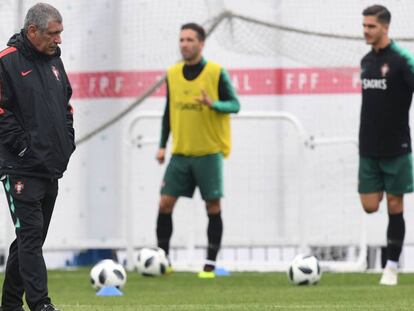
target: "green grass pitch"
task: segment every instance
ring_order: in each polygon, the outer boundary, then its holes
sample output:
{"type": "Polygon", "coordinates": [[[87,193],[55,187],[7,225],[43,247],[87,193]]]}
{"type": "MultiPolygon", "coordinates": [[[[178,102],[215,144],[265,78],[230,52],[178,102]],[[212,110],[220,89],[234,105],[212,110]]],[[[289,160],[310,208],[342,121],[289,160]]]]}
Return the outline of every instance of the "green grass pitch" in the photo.
{"type": "MultiPolygon", "coordinates": [[[[295,286],[288,283],[285,273],[233,273],[227,277],[220,277],[211,280],[199,279],[192,273],[175,273],[169,276],[154,278],[146,278],[132,272],[128,273],[128,280],[122,297],[97,297],[89,282],[89,269],[82,269],[74,271],[49,271],[49,290],[55,305],[65,311],[153,311],[176,310],[194,311],[205,310],[243,310],[247,311],[280,310],[327,310],[331,311],[340,310],[414,310],[414,274],[400,274],[400,285],[393,287],[378,286],[379,274],[339,274],[325,273],[319,285],[313,286],[295,286]]],[[[0,283],[4,275],[0,274],[0,283]]]]}

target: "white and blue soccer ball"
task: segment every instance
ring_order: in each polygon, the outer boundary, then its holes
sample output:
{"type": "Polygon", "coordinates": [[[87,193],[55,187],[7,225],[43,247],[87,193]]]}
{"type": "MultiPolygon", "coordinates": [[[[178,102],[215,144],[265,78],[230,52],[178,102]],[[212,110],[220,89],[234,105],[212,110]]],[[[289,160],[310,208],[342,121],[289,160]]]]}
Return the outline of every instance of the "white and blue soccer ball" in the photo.
{"type": "Polygon", "coordinates": [[[165,274],[169,263],[166,254],[164,250],[160,248],[142,248],[139,252],[137,259],[136,266],[139,273],[144,276],[157,276],[165,274]]]}
{"type": "Polygon", "coordinates": [[[126,283],[127,279],[127,275],[125,270],[122,265],[110,259],[104,259],[99,262],[91,269],[90,274],[90,279],[92,286],[96,291],[106,286],[114,286],[120,289],[124,287],[126,283]]]}
{"type": "Polygon", "coordinates": [[[314,255],[309,255],[299,254],[294,258],[290,264],[287,272],[290,282],[296,285],[311,285],[316,284],[320,281],[322,273],[320,267],[319,260],[314,255]]]}

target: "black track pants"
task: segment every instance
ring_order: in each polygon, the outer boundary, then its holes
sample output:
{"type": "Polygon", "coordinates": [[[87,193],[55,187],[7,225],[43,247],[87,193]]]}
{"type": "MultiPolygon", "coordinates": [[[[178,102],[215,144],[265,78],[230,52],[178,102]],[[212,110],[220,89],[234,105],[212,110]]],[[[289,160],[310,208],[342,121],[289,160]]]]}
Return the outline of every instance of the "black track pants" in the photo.
{"type": "Polygon", "coordinates": [[[23,305],[22,297],[24,293],[30,310],[34,311],[38,305],[51,302],[48,296],[47,277],[47,272],[42,251],[42,247],[46,237],[54,206],[58,191],[58,181],[56,180],[10,175],[6,175],[3,181],[12,218],[15,228],[16,238],[11,244],[7,261],[2,293],[2,307],[4,311],[14,310],[23,305]]]}

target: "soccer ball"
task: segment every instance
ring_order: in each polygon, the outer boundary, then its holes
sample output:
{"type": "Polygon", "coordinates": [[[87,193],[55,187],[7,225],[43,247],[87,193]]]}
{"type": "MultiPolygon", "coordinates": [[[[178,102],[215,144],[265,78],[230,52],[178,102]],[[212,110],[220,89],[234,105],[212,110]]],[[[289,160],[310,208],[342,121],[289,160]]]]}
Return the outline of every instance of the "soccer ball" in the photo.
{"type": "Polygon", "coordinates": [[[318,259],[312,255],[306,255],[300,254],[295,257],[291,263],[287,272],[289,280],[294,284],[299,285],[309,285],[316,284],[320,281],[321,275],[321,271],[318,259]]]}
{"type": "Polygon", "coordinates": [[[157,276],[165,274],[167,268],[169,263],[166,255],[164,250],[160,248],[144,248],[140,250],[137,259],[137,268],[138,272],[144,276],[157,276]]]}
{"type": "Polygon", "coordinates": [[[98,290],[106,286],[114,286],[118,288],[118,289],[123,288],[127,280],[127,276],[124,267],[120,264],[110,259],[106,259],[99,262],[91,269],[90,274],[90,278],[92,286],[94,289],[98,290]]]}

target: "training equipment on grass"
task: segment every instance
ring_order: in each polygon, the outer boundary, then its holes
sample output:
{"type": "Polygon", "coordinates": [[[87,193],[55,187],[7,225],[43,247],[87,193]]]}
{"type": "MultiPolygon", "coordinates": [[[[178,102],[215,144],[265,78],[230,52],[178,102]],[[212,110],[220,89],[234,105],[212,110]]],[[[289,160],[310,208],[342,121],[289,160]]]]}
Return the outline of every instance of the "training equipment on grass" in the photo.
{"type": "Polygon", "coordinates": [[[226,269],[221,267],[216,267],[214,271],[216,276],[230,276],[230,272],[226,269]]]}
{"type": "Polygon", "coordinates": [[[157,276],[165,274],[167,268],[169,264],[167,257],[164,251],[160,248],[144,248],[140,250],[138,255],[136,264],[138,272],[144,276],[157,276]]]}
{"type": "Polygon", "coordinates": [[[96,296],[108,297],[115,296],[123,296],[123,294],[117,287],[113,286],[103,286],[96,294],[96,296]]]}
{"type": "Polygon", "coordinates": [[[90,277],[91,283],[93,288],[97,290],[107,286],[113,286],[119,289],[124,287],[125,283],[126,283],[127,277],[124,267],[120,264],[110,259],[106,259],[99,262],[91,269],[90,273],[90,277]]]}
{"type": "Polygon", "coordinates": [[[318,259],[312,255],[306,255],[300,254],[295,257],[291,263],[288,270],[288,277],[290,281],[294,284],[299,285],[311,285],[316,284],[320,281],[321,275],[321,271],[318,259]]]}

